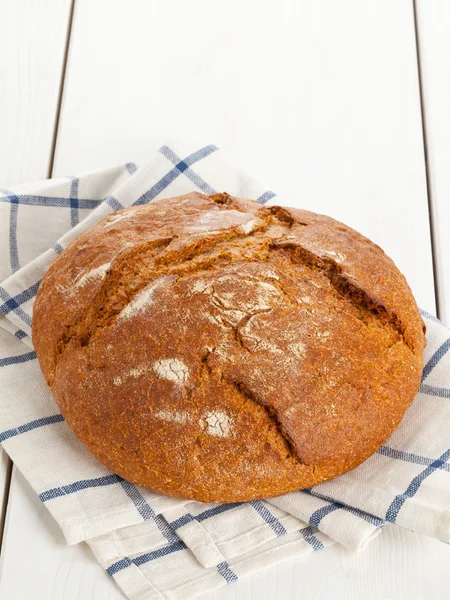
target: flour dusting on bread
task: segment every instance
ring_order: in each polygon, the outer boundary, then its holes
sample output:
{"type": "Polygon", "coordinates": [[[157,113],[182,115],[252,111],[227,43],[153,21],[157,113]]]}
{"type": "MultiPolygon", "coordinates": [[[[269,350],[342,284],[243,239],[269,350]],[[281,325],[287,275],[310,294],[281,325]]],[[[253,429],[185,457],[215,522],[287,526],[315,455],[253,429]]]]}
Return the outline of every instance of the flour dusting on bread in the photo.
{"type": "Polygon", "coordinates": [[[189,369],[182,361],[176,358],[170,358],[168,359],[160,359],[153,364],[153,368],[155,372],[160,378],[168,380],[180,385],[185,383],[189,376],[189,369]]]}
{"type": "Polygon", "coordinates": [[[185,424],[191,421],[192,419],[191,415],[185,411],[172,411],[167,409],[163,409],[154,414],[154,416],[159,419],[167,422],[171,422],[179,424],[185,424]]]}
{"type": "Polygon", "coordinates": [[[296,356],[299,358],[304,358],[306,351],[306,347],[304,343],[300,342],[296,342],[294,343],[288,344],[287,348],[296,356]]]}
{"type": "Polygon", "coordinates": [[[156,290],[164,286],[173,280],[173,277],[167,276],[160,276],[136,295],[133,299],[119,314],[117,318],[120,321],[126,320],[142,313],[153,304],[153,297],[156,290]]]}
{"type": "Polygon", "coordinates": [[[137,367],[132,369],[126,373],[121,376],[115,376],[113,382],[115,386],[121,385],[126,379],[133,378],[137,378],[149,371],[149,366],[145,364],[142,364],[137,367]]]}
{"type": "Polygon", "coordinates": [[[110,266],[110,262],[103,264],[96,268],[84,274],[76,280],[74,285],[75,289],[81,288],[94,281],[102,280],[106,277],[106,273],[110,266]]]}
{"type": "Polygon", "coordinates": [[[242,231],[246,234],[248,234],[252,232],[261,222],[261,220],[252,219],[246,223],[241,225],[240,227],[242,231]]]}
{"type": "Polygon", "coordinates": [[[115,214],[114,214],[110,217],[108,219],[104,226],[106,228],[107,228],[120,221],[124,219],[133,215],[132,211],[127,213],[115,214]]]}
{"type": "Polygon", "coordinates": [[[204,430],[206,434],[216,437],[221,437],[225,438],[231,436],[234,419],[226,413],[222,411],[209,411],[204,413],[199,422],[200,426],[204,430]]]}

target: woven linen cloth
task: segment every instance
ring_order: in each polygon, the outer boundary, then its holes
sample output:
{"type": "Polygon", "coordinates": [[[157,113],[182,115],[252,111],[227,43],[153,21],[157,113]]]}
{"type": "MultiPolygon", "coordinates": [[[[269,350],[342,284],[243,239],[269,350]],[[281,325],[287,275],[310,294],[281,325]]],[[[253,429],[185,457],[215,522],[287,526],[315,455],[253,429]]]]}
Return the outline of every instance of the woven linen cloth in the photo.
{"type": "Polygon", "coordinates": [[[296,205],[261,186],[216,147],[177,143],[162,147],[152,159],[139,167],[131,163],[81,176],[53,179],[0,190],[0,419],[0,442],[59,524],[69,544],[87,541],[97,559],[130,599],[187,599],[230,583],[246,575],[285,559],[321,549],[336,542],[359,551],[390,522],[450,543],[450,352],[450,331],[429,314],[421,312],[428,328],[422,386],[403,421],[385,445],[361,466],[343,476],[313,488],[266,500],[229,504],[210,504],[174,499],[139,488],[117,476],[97,461],[68,428],[43,378],[30,340],[33,303],[41,279],[56,256],[87,228],[115,210],[197,190],[209,194],[222,191],[238,196],[256,199],[263,204],[296,205]]]}

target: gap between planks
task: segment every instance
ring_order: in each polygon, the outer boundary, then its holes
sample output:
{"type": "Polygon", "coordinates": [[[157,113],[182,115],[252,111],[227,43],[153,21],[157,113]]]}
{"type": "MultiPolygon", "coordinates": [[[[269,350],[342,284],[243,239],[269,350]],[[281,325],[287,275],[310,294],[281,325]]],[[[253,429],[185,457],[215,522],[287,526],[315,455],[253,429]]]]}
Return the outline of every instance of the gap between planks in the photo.
{"type": "MultiPolygon", "coordinates": [[[[53,173],[53,169],[61,110],[68,59],[75,7],[76,0],[71,0],[67,24],[65,45],[61,68],[57,105],[56,107],[51,149],[49,160],[49,166],[47,172],[47,178],[51,178],[53,173]]],[[[11,460],[4,450],[2,460],[5,461],[4,470],[4,492],[2,501],[0,507],[0,554],[3,546],[5,532],[7,512],[14,466],[11,460]]]]}
{"type": "Polygon", "coordinates": [[[71,0],[71,2],[67,27],[66,41],[62,64],[58,97],[57,108],[56,106],[55,116],[53,136],[47,178],[51,178],[53,174],[54,162],[59,126],[64,88],[66,78],[69,50],[72,31],[76,0],[71,0]]]}
{"type": "Polygon", "coordinates": [[[433,204],[433,199],[431,185],[430,171],[428,151],[427,123],[424,105],[423,78],[422,74],[421,55],[418,15],[417,8],[417,0],[411,0],[412,4],[414,24],[414,35],[416,47],[417,72],[418,78],[419,96],[424,159],[429,222],[434,285],[435,296],[436,316],[441,318],[440,301],[440,294],[438,274],[438,250],[435,232],[436,232],[435,214],[433,204]]]}

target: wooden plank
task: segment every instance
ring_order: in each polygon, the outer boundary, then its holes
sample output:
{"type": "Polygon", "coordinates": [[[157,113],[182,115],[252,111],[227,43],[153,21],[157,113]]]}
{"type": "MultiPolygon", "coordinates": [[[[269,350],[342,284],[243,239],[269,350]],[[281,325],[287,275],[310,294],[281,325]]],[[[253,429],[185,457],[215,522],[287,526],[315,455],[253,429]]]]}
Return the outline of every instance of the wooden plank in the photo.
{"type": "Polygon", "coordinates": [[[36,599],[73,600],[123,600],[124,597],[97,562],[86,545],[68,546],[58,526],[45,507],[20,473],[16,471],[11,483],[10,498],[6,527],[7,534],[5,538],[0,567],[0,597],[5,599],[24,600],[36,599]],[[22,534],[18,538],[14,533],[14,523],[22,521],[22,534]]]}
{"type": "Polygon", "coordinates": [[[450,98],[450,71],[448,63],[450,52],[450,3],[446,0],[435,0],[431,2],[424,0],[416,0],[416,7],[422,87],[423,107],[427,149],[430,202],[433,223],[437,285],[440,313],[440,317],[446,324],[450,324],[450,157],[450,118],[449,114],[450,98]]]}
{"type": "MultiPolygon", "coordinates": [[[[231,0],[223,5],[202,0],[174,5],[156,0],[131,0],[125,5],[117,0],[77,0],[55,157],[55,175],[77,173],[118,162],[142,160],[169,138],[199,137],[224,147],[254,174],[295,205],[326,213],[351,224],[385,248],[405,273],[420,304],[431,313],[435,310],[413,14],[411,1],[360,0],[281,0],[277,3],[259,2],[257,15],[252,4],[231,0]]],[[[293,598],[343,598],[418,597],[426,592],[431,597],[442,598],[450,577],[440,558],[447,550],[439,543],[393,528],[385,532],[361,555],[348,554],[337,548],[276,567],[208,596],[209,600],[293,598]]],[[[42,531],[50,519],[17,476],[13,483],[0,593],[6,597],[48,599],[54,581],[61,582],[58,566],[65,557],[74,564],[74,579],[87,568],[92,575],[91,587],[74,596],[73,585],[60,585],[58,598],[91,598],[94,584],[96,600],[118,592],[102,587],[107,578],[80,548],[68,548],[42,531]],[[19,555],[26,547],[28,564],[38,564],[45,577],[32,570],[27,580],[19,575],[19,555]],[[30,530],[36,533],[29,544],[30,530]]]]}
{"type": "Polygon", "coordinates": [[[59,103],[60,89],[71,9],[71,0],[6,0],[0,3],[0,21],[2,28],[0,39],[0,185],[6,188],[10,185],[48,178],[53,151],[53,144],[56,119],[59,103]]]}
{"type": "MultiPolygon", "coordinates": [[[[0,187],[47,178],[52,161],[55,126],[59,103],[61,77],[65,60],[66,42],[71,11],[71,0],[24,0],[18,2],[7,0],[0,3],[0,22],[3,26],[0,41],[0,187]]],[[[8,490],[11,473],[11,464],[6,454],[0,448],[0,539],[2,534],[7,500],[5,496],[8,490]]]]}

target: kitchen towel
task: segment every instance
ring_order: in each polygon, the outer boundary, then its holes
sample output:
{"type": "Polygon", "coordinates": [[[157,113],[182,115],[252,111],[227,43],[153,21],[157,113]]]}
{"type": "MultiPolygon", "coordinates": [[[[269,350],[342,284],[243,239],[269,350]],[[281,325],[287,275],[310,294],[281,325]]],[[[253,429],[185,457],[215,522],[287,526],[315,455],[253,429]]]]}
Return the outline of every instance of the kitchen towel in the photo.
{"type": "Polygon", "coordinates": [[[169,498],[132,485],[102,466],[75,437],[62,418],[41,373],[31,342],[31,323],[33,303],[40,280],[53,260],[76,236],[103,217],[119,209],[197,190],[207,194],[225,190],[233,195],[256,199],[263,204],[296,205],[266,190],[215,146],[196,146],[185,142],[163,146],[151,160],[140,166],[130,163],[78,177],[59,178],[0,190],[0,402],[0,442],[62,528],[68,543],[87,542],[104,568],[113,576],[130,599],[185,599],[230,583],[252,572],[295,555],[304,554],[337,542],[358,551],[383,530],[385,523],[395,524],[450,542],[450,402],[450,331],[432,316],[422,313],[428,329],[422,387],[402,422],[386,444],[361,466],[341,477],[313,488],[266,500],[231,504],[208,504],[169,498]]]}

